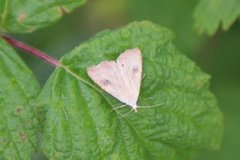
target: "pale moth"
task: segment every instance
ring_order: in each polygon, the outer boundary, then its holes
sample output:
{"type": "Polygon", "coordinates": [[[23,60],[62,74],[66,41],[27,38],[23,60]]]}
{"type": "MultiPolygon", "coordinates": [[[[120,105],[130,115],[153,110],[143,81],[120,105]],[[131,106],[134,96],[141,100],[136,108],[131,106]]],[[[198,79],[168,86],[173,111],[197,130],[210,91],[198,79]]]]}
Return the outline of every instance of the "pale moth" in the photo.
{"type": "MultiPolygon", "coordinates": [[[[129,49],[120,54],[116,61],[102,61],[100,64],[94,65],[87,69],[87,72],[90,78],[101,88],[108,93],[113,96],[120,101],[124,103],[130,107],[136,112],[138,107],[137,102],[140,90],[142,75],[142,56],[141,52],[139,48],[132,48],[134,49],[129,49]]],[[[154,107],[152,106],[141,106],[141,108],[154,107]]],[[[121,108],[120,106],[116,108],[121,108]]]]}

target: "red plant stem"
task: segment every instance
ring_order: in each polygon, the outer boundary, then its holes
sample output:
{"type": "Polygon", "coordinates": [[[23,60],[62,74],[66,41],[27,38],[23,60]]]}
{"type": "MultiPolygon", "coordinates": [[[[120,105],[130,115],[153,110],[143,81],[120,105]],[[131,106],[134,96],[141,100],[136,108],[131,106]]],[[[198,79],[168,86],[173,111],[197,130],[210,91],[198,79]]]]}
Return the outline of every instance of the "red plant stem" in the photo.
{"type": "Polygon", "coordinates": [[[59,61],[55,59],[52,57],[51,57],[45,53],[39,50],[28,45],[16,40],[16,39],[10,37],[5,35],[2,35],[2,38],[6,40],[7,42],[13,46],[22,50],[29,53],[30,54],[35,56],[45,61],[51,65],[55,67],[59,66],[60,65],[59,61]]]}

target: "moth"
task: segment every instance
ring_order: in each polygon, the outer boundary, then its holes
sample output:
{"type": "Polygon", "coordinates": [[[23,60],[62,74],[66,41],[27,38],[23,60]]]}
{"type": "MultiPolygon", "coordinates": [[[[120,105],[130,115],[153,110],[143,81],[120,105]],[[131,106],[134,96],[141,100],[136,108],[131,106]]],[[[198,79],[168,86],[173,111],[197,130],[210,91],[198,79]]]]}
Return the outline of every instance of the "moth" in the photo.
{"type": "Polygon", "coordinates": [[[87,72],[90,78],[102,89],[120,101],[129,106],[136,112],[138,107],[137,102],[140,90],[142,75],[142,54],[139,48],[135,48],[131,49],[128,49],[124,51],[124,52],[120,54],[116,61],[110,60],[112,61],[102,61],[101,63],[92,66],[87,69],[87,72]]]}

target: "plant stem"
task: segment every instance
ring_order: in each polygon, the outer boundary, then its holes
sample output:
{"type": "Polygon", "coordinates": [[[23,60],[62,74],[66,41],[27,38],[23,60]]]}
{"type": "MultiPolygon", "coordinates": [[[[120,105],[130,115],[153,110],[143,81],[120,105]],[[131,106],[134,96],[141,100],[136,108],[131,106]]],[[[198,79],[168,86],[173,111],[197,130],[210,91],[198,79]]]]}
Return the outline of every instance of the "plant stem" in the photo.
{"type": "Polygon", "coordinates": [[[43,52],[24,43],[16,40],[16,39],[10,37],[5,35],[1,35],[3,39],[7,41],[8,43],[17,48],[37,57],[43,60],[49,64],[55,67],[58,67],[60,65],[59,61],[50,56],[43,52]]]}

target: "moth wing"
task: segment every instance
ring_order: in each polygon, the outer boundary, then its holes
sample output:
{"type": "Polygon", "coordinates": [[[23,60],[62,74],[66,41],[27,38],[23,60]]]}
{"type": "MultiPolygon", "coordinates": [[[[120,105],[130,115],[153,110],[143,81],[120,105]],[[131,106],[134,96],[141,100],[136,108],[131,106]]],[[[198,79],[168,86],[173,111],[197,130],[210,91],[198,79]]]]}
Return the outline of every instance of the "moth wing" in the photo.
{"type": "Polygon", "coordinates": [[[118,58],[116,62],[117,67],[121,76],[123,79],[123,83],[125,84],[127,91],[125,91],[126,97],[127,95],[126,101],[127,99],[127,104],[136,105],[140,90],[141,83],[142,69],[142,55],[140,49],[136,48],[132,49],[127,50],[121,54],[118,58]]]}
{"type": "Polygon", "coordinates": [[[122,78],[116,65],[115,61],[104,61],[97,65],[95,65],[87,69],[87,72],[90,78],[101,88],[116,98],[122,102],[126,103],[125,99],[126,99],[125,91],[126,89],[125,83],[122,82],[122,78]]]}

